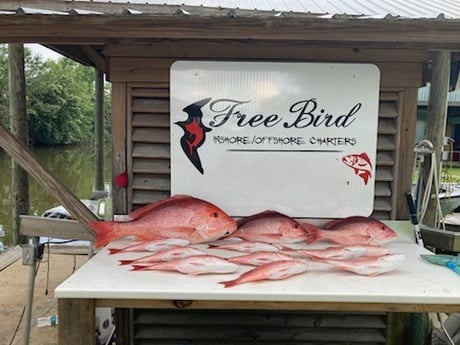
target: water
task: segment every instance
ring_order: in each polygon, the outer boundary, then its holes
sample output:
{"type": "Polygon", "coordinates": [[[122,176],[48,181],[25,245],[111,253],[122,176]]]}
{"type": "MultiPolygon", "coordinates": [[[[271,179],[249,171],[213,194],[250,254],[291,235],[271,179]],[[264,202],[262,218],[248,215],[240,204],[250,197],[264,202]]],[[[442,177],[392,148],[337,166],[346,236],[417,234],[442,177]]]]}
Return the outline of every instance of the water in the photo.
{"type": "MultiPolygon", "coordinates": [[[[95,175],[94,171],[95,163],[95,154],[93,146],[89,145],[83,145],[81,146],[73,146],[42,148],[34,148],[32,151],[41,163],[69,189],[78,197],[82,199],[89,199],[94,188],[95,175]]],[[[12,211],[11,188],[11,159],[7,154],[0,150],[0,225],[3,225],[5,232],[4,243],[7,247],[12,241],[12,211]]],[[[55,206],[59,205],[58,201],[50,195],[35,181],[33,177],[29,177],[29,215],[40,215],[46,210],[55,206]]],[[[105,165],[104,180],[110,183],[111,177],[111,156],[109,151],[105,155],[105,165]]]]}

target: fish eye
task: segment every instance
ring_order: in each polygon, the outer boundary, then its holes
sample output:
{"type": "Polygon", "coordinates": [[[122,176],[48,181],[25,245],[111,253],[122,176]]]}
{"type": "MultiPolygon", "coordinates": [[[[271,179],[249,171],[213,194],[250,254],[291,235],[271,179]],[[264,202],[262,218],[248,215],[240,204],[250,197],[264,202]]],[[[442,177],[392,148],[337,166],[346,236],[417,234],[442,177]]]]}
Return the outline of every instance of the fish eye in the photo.
{"type": "Polygon", "coordinates": [[[211,217],[217,218],[218,217],[218,213],[217,212],[213,212],[211,215],[213,216],[211,217]]]}
{"type": "Polygon", "coordinates": [[[299,226],[296,224],[295,225],[294,223],[293,228],[298,229],[299,226]]]}

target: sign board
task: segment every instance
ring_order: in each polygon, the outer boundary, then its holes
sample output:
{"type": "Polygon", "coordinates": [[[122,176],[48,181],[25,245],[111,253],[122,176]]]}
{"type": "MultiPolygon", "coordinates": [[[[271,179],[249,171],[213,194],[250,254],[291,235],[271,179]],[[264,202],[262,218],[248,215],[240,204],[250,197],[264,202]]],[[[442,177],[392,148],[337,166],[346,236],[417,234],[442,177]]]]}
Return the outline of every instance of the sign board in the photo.
{"type": "Polygon", "coordinates": [[[297,218],[334,218],[356,215],[369,216],[373,210],[380,73],[375,64],[238,62],[179,61],[172,65],[170,90],[171,110],[171,194],[190,194],[214,203],[233,216],[245,216],[269,209],[278,211],[297,218]]]}

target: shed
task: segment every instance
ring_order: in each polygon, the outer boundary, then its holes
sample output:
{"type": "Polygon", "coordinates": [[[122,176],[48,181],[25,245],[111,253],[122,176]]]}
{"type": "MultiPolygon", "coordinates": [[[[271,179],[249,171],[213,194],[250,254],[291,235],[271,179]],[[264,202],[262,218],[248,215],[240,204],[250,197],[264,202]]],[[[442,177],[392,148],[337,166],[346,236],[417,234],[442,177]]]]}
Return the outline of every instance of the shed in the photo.
{"type": "MultiPolygon", "coordinates": [[[[84,64],[94,66],[105,73],[112,86],[112,168],[114,177],[126,171],[128,175],[128,189],[113,185],[114,214],[124,214],[146,203],[166,197],[170,192],[169,105],[170,66],[177,60],[371,63],[377,65],[381,72],[375,190],[372,216],[384,220],[406,220],[408,215],[404,195],[411,187],[418,88],[431,79],[431,55],[438,50],[460,51],[460,3],[454,0],[442,1],[410,1],[390,0],[385,2],[329,1],[201,1],[122,1],[38,1],[34,0],[6,1],[0,4],[0,40],[5,43],[40,43],[84,64]]],[[[347,344],[363,341],[369,344],[391,343],[391,336],[386,334],[385,327],[394,314],[367,314],[362,318],[354,312],[345,315],[336,313],[322,322],[324,315],[294,312],[287,315],[273,311],[269,314],[258,314],[250,320],[268,327],[279,327],[280,331],[286,324],[295,325],[294,320],[303,319],[302,324],[314,325],[363,324],[363,328],[345,330],[329,340],[334,343],[342,342],[347,344]]],[[[161,334],[154,339],[141,335],[149,331],[143,325],[158,324],[158,313],[121,310],[133,327],[120,330],[120,339],[129,339],[137,344],[161,343],[161,334]]],[[[195,312],[180,315],[181,320],[165,311],[160,317],[164,328],[185,334],[182,338],[187,338],[186,328],[196,316],[195,312]]],[[[248,317],[248,313],[225,313],[224,319],[220,319],[217,315],[206,313],[200,317],[206,325],[212,325],[212,320],[234,320],[248,317]]],[[[272,340],[297,345],[301,339],[291,336],[299,330],[294,325],[290,332],[272,340]]],[[[222,333],[229,343],[241,343],[241,335],[222,333]]],[[[309,341],[327,343],[320,330],[309,341]]],[[[256,341],[250,336],[245,335],[245,341],[256,341]]],[[[212,343],[212,339],[203,339],[201,343],[212,343]]],[[[165,339],[171,333],[163,332],[165,339]]]]}

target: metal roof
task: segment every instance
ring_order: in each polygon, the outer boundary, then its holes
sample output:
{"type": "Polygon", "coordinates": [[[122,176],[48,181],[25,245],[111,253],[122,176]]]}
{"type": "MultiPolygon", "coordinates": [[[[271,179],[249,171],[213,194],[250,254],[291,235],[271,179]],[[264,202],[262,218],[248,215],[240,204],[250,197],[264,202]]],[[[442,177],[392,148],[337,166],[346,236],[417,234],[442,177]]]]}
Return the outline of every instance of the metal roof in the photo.
{"type": "MultiPolygon", "coordinates": [[[[430,87],[429,85],[418,89],[418,104],[422,106],[427,106],[429,102],[430,87]]],[[[451,106],[460,106],[460,89],[457,89],[457,90],[449,92],[448,95],[448,105],[451,106]]]]}
{"type": "Polygon", "coordinates": [[[210,15],[221,14],[224,10],[238,11],[232,13],[247,16],[265,14],[273,15],[292,14],[308,15],[323,18],[343,17],[384,19],[391,18],[422,19],[460,19],[460,0],[306,0],[154,0],[48,0],[37,1],[31,0],[13,1],[3,0],[0,4],[0,15],[11,14],[35,14],[72,15],[108,15],[121,14],[142,15],[163,14],[164,10],[181,8],[173,14],[194,15],[210,15]]]}

